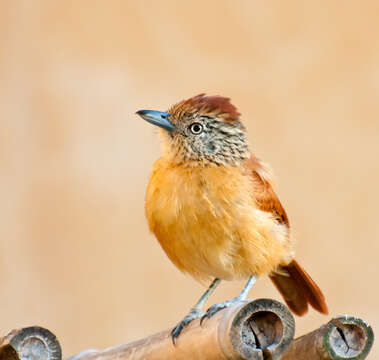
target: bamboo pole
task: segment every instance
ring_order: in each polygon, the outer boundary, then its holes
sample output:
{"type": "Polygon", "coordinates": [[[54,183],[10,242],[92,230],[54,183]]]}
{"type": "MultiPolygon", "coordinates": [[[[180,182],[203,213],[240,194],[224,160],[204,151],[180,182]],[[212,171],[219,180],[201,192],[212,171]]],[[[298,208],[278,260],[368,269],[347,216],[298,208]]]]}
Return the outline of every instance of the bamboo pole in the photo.
{"type": "Polygon", "coordinates": [[[171,339],[170,330],[159,333],[132,343],[100,351],[88,350],[66,360],[157,360],[170,359],[183,360],[196,359],[200,360],[243,359],[262,360],[267,358],[274,360],[279,359],[284,352],[289,347],[294,335],[294,320],[292,315],[284,305],[271,299],[261,299],[250,302],[241,302],[217,313],[211,319],[205,320],[201,326],[199,320],[195,320],[184,330],[177,340],[175,347],[171,339]]]}
{"type": "Polygon", "coordinates": [[[334,318],[326,324],[322,326],[318,329],[310,333],[295,339],[288,350],[281,359],[284,360],[294,360],[298,359],[317,360],[362,360],[366,358],[372,346],[374,339],[374,335],[371,326],[361,319],[346,315],[342,315],[334,318]]]}
{"type": "Polygon", "coordinates": [[[60,345],[56,337],[49,330],[35,326],[11,331],[8,335],[0,339],[0,360],[62,360],[62,354],[60,345]]]}
{"type": "MultiPolygon", "coordinates": [[[[198,321],[192,324],[182,332],[175,347],[171,342],[170,331],[166,331],[132,343],[100,351],[96,350],[86,350],[66,360],[130,360],[193,359],[216,360],[221,359],[298,360],[361,360],[366,358],[372,346],[374,339],[374,334],[370,326],[364,321],[355,317],[345,315],[334,318],[318,329],[293,341],[294,325],[293,317],[285,306],[273,300],[261,299],[248,303],[242,302],[228,309],[221,311],[201,326],[198,321]]],[[[12,331],[6,336],[0,339],[0,360],[62,360],[61,350],[58,340],[50,331],[39,327],[30,327],[12,331]]]]}

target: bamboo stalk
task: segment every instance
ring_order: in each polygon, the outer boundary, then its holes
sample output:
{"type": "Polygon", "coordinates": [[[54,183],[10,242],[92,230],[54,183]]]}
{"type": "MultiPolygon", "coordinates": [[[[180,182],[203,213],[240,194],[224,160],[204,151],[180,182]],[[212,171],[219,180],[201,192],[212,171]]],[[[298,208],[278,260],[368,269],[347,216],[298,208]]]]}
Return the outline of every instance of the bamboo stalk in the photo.
{"type": "Polygon", "coordinates": [[[333,319],[318,329],[310,333],[295,339],[288,350],[281,359],[284,360],[293,360],[297,359],[318,360],[362,360],[366,358],[372,346],[374,339],[374,335],[371,327],[364,321],[358,318],[346,315],[333,318],[333,319]]]}
{"type": "Polygon", "coordinates": [[[179,337],[175,346],[172,342],[169,330],[159,333],[132,343],[100,351],[88,350],[66,360],[131,360],[196,359],[200,360],[243,359],[261,360],[270,358],[274,360],[279,359],[289,346],[294,336],[294,320],[292,315],[284,305],[276,301],[268,299],[261,299],[250,302],[241,302],[216,314],[211,319],[204,321],[201,326],[199,320],[193,321],[183,332],[179,337]]]}
{"type": "MultiPolygon", "coordinates": [[[[336,317],[318,329],[292,341],[294,332],[294,320],[288,309],[280,303],[270,299],[261,299],[249,303],[242,302],[220,312],[200,326],[199,321],[195,321],[186,328],[180,336],[175,347],[172,343],[169,330],[131,343],[103,350],[86,350],[66,360],[130,360],[193,359],[216,360],[223,359],[296,360],[362,360],[366,358],[371,349],[374,339],[372,328],[363,320],[347,315],[336,317]]],[[[39,327],[30,327],[12,331],[6,336],[0,339],[0,360],[62,360],[61,350],[58,340],[50,331],[39,327]]]]}

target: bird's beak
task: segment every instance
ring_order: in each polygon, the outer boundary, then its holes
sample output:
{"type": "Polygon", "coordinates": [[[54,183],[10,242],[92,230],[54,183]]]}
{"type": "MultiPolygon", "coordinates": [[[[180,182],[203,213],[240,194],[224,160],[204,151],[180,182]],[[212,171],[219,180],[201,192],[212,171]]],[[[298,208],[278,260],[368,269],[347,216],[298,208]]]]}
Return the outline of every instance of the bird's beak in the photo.
{"type": "Polygon", "coordinates": [[[145,120],[170,132],[174,130],[175,128],[174,126],[168,119],[170,115],[169,113],[156,111],[152,110],[141,110],[136,112],[139,116],[140,116],[145,120]]]}

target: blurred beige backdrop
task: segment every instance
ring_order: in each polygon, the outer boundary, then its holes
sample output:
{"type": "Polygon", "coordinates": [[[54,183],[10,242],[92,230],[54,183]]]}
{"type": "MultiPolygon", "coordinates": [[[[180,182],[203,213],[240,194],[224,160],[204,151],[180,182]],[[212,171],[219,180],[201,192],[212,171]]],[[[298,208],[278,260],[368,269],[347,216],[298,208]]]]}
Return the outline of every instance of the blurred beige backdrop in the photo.
{"type": "MultiPolygon", "coordinates": [[[[379,329],[378,285],[379,223],[377,216],[379,197],[379,120],[379,1],[226,1],[98,1],[2,0],[0,4],[0,255],[0,334],[6,334],[11,328],[36,324],[49,328],[58,336],[66,356],[86,348],[101,348],[133,340],[170,327],[180,320],[204,289],[174,268],[148,230],[144,217],[144,192],[151,165],[159,155],[159,145],[154,128],[133,114],[141,108],[165,110],[175,102],[202,92],[229,96],[238,107],[247,126],[252,149],[275,168],[277,191],[289,214],[297,240],[297,256],[324,290],[332,314],[348,313],[360,316],[379,329]]],[[[328,319],[311,311],[307,316],[297,319],[297,335],[310,331],[328,319]]],[[[217,302],[234,296],[244,284],[237,282],[221,285],[210,301],[217,302]]],[[[267,279],[261,279],[249,296],[281,298],[267,279]]],[[[375,350],[369,358],[376,359],[379,355],[375,350]]]]}

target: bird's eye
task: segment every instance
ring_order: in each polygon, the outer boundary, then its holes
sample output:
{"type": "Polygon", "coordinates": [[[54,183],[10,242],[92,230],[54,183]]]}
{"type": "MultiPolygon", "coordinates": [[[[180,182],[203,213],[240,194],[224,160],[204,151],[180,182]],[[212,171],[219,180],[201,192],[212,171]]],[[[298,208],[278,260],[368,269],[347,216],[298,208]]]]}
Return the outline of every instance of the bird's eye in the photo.
{"type": "Polygon", "coordinates": [[[203,130],[203,126],[199,123],[194,123],[190,125],[190,130],[193,134],[197,135],[200,134],[203,130]]]}

